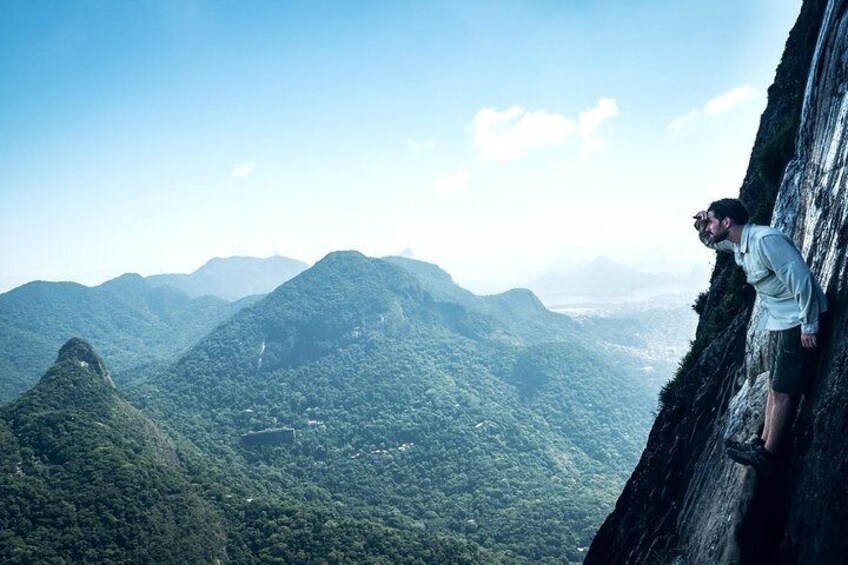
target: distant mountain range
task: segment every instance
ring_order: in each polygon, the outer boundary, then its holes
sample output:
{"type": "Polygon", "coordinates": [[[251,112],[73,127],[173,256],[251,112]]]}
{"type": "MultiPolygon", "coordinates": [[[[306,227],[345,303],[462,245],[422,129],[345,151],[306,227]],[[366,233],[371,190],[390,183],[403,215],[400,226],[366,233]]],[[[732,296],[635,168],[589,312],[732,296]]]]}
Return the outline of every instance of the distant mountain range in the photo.
{"type": "MultiPolygon", "coordinates": [[[[355,252],[337,252],[266,294],[231,303],[211,296],[192,298],[170,286],[154,287],[137,275],[127,275],[93,288],[67,283],[31,283],[0,296],[0,332],[4,333],[3,382],[9,397],[36,380],[19,372],[48,365],[47,349],[77,330],[114,356],[120,371],[107,378],[104,365],[88,343],[71,339],[41,383],[0,410],[1,466],[25,474],[28,487],[8,486],[18,497],[34,496],[43,506],[24,506],[23,514],[0,514],[0,539],[12,540],[16,553],[44,560],[154,560],[155,547],[175,547],[172,562],[227,560],[244,563],[311,562],[331,553],[343,562],[408,563],[577,563],[640,453],[657,398],[645,375],[643,322],[586,321],[551,312],[528,290],[515,289],[495,296],[477,296],[461,288],[438,266],[402,257],[372,259],[355,252]],[[241,438],[253,431],[290,429],[294,443],[248,446],[241,438]],[[116,490],[105,485],[114,464],[126,470],[116,490]],[[77,543],[63,535],[63,523],[86,529],[77,543]],[[31,512],[49,517],[40,531],[26,527],[31,512]],[[139,474],[155,452],[166,459],[147,474],[139,474]],[[99,500],[86,494],[87,476],[105,493],[99,500]],[[88,535],[93,516],[106,521],[94,538],[88,535]],[[172,501],[185,501],[187,514],[177,519],[172,501]],[[194,561],[184,557],[201,544],[194,561]],[[136,411],[111,384],[121,387],[136,411]],[[134,500],[158,500],[147,507],[134,500]]],[[[16,554],[0,554],[0,561],[14,563],[16,554]]]]}
{"type": "Polygon", "coordinates": [[[193,273],[185,275],[160,275],[144,278],[136,274],[126,274],[95,287],[87,287],[76,283],[33,281],[0,295],[0,402],[9,401],[37,381],[57,349],[71,336],[82,336],[107,356],[113,369],[120,375],[130,368],[165,360],[186,350],[222,320],[309,267],[304,263],[283,257],[258,258],[232,257],[227,259],[215,258],[193,273]]]}
{"type": "Polygon", "coordinates": [[[243,257],[213,258],[191,274],[163,274],[145,277],[148,284],[155,287],[170,286],[180,290],[192,298],[209,295],[218,297],[228,301],[234,301],[251,295],[266,294],[309,267],[306,263],[281,256],[274,256],[266,258],[243,257]]]}
{"type": "MultiPolygon", "coordinates": [[[[162,275],[145,278],[132,274],[124,275],[95,287],[86,287],[73,283],[32,282],[0,295],[0,402],[9,400],[33,384],[48,364],[53,352],[70,336],[84,336],[109,358],[120,382],[127,378],[143,378],[148,372],[136,369],[152,362],[159,363],[184,351],[218,323],[248,304],[260,299],[262,295],[250,295],[232,304],[197,290],[203,285],[227,296],[239,296],[238,290],[264,288],[276,277],[285,283],[290,273],[283,266],[304,264],[280,257],[264,259],[235,257],[226,259],[213,259],[192,275],[162,275]],[[194,288],[203,295],[193,299],[172,285],[169,280],[194,288]],[[260,270],[262,284],[245,280],[260,270]]],[[[459,303],[471,313],[496,319],[508,334],[500,337],[514,342],[535,343],[554,341],[576,341],[592,347],[586,339],[617,344],[626,332],[630,352],[645,359],[645,366],[652,371],[648,379],[656,389],[670,376],[694,328],[695,315],[687,308],[677,308],[658,314],[660,322],[673,324],[681,331],[658,333],[652,330],[657,324],[644,325],[648,312],[633,312],[611,305],[592,310],[611,317],[576,320],[550,312],[531,291],[518,289],[491,296],[478,296],[458,286],[450,275],[436,265],[396,255],[385,260],[400,266],[415,276],[424,289],[439,301],[459,303]],[[598,331],[585,332],[586,323],[592,323],[598,331]]]]}
{"type": "Polygon", "coordinates": [[[549,307],[585,303],[639,302],[663,295],[695,295],[707,286],[708,278],[708,271],[706,267],[693,267],[689,273],[682,275],[665,273],[647,272],[621,264],[606,257],[598,257],[586,264],[569,269],[552,269],[529,285],[549,307]]]}
{"type": "Polygon", "coordinates": [[[34,384],[48,366],[57,349],[70,337],[82,336],[107,355],[113,368],[119,373],[131,367],[167,359],[183,352],[224,319],[256,298],[249,298],[233,303],[211,296],[192,299],[172,287],[153,288],[139,275],[127,274],[95,287],[87,287],[74,283],[32,282],[0,295],[0,402],[8,401],[34,384]]]}
{"type": "Polygon", "coordinates": [[[588,349],[601,350],[603,355],[623,355],[630,360],[641,360],[639,367],[646,384],[656,392],[673,374],[681,357],[688,349],[697,324],[697,316],[688,302],[678,306],[675,302],[652,308],[645,303],[631,304],[607,304],[601,309],[601,302],[594,304],[590,315],[568,316],[548,310],[534,293],[526,289],[514,289],[497,295],[478,296],[458,286],[447,272],[433,264],[401,257],[386,257],[385,260],[400,266],[416,276],[422,286],[437,299],[461,304],[470,311],[492,317],[514,333],[517,340],[526,344],[560,341],[580,344],[588,349]]]}
{"type": "Polygon", "coordinates": [[[457,285],[448,273],[434,264],[397,256],[391,256],[383,259],[401,267],[415,277],[424,289],[439,301],[459,304],[471,312],[490,317],[500,322],[502,328],[514,333],[514,338],[525,343],[535,343],[557,341],[582,340],[581,326],[569,317],[551,312],[542,303],[529,289],[513,289],[499,294],[487,296],[479,296],[457,285]]]}

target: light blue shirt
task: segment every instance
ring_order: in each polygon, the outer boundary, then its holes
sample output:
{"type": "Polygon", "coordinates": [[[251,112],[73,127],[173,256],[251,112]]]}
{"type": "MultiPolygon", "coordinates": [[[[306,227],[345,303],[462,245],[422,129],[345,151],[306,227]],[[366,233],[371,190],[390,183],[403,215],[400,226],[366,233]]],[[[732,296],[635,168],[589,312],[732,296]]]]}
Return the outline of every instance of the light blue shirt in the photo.
{"type": "Polygon", "coordinates": [[[739,245],[726,240],[716,244],[711,244],[701,238],[707,246],[720,251],[733,252],[737,264],[744,270],[748,283],[755,288],[768,315],[765,324],[767,330],[785,330],[801,325],[803,334],[817,334],[819,327],[819,315],[827,310],[827,301],[821,289],[794,243],[786,234],[774,228],[749,223],[743,226],[739,245]]]}

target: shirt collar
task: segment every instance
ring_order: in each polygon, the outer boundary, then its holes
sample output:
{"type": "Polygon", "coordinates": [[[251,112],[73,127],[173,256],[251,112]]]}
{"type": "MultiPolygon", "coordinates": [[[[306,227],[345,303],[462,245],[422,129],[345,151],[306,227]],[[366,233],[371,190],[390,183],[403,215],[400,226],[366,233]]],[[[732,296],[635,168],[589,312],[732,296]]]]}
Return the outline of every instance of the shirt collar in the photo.
{"type": "Polygon", "coordinates": [[[740,237],[739,250],[742,253],[746,253],[748,249],[748,245],[750,233],[750,223],[746,223],[743,227],[742,232],[740,237]]]}

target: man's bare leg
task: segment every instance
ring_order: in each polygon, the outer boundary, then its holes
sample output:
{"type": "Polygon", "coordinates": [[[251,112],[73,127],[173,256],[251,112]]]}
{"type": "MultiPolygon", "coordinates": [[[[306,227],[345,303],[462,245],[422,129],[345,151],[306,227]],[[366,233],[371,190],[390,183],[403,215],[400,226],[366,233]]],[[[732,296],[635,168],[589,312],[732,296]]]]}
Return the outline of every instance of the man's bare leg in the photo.
{"type": "Polygon", "coordinates": [[[770,423],[772,419],[772,412],[774,405],[773,396],[774,394],[771,388],[771,383],[769,380],[769,389],[766,396],[766,401],[764,413],[764,419],[763,430],[761,436],[763,443],[768,443],[770,426],[770,423]]]}
{"type": "Polygon", "coordinates": [[[765,433],[766,442],[765,447],[771,454],[778,454],[784,441],[787,436],[793,422],[798,401],[798,395],[791,395],[775,391],[771,391],[771,415],[768,421],[768,428],[765,433]]]}

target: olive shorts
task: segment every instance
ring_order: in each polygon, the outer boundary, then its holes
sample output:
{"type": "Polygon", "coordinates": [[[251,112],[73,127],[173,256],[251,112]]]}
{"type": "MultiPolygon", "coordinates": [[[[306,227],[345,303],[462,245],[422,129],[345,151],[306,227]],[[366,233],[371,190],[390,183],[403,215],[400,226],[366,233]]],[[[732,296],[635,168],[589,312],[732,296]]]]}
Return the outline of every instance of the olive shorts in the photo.
{"type": "Polygon", "coordinates": [[[794,395],[804,394],[808,387],[814,371],[817,349],[805,349],[801,343],[801,325],[790,329],[773,332],[777,334],[776,347],[773,366],[770,375],[772,389],[777,392],[794,395]]]}

